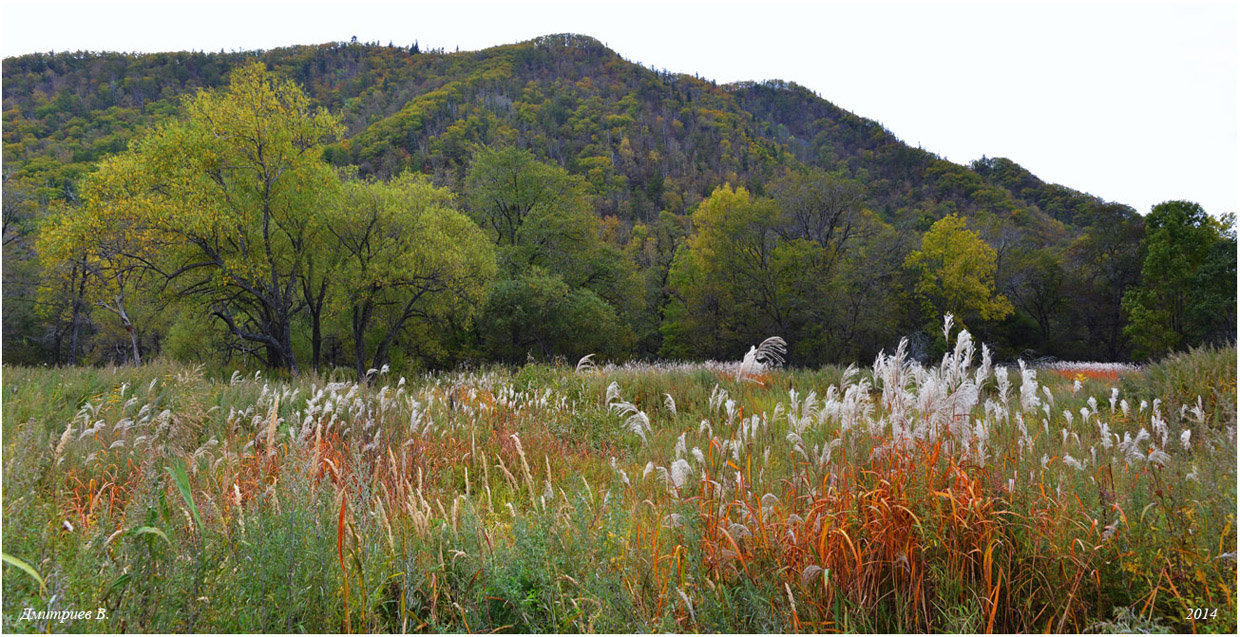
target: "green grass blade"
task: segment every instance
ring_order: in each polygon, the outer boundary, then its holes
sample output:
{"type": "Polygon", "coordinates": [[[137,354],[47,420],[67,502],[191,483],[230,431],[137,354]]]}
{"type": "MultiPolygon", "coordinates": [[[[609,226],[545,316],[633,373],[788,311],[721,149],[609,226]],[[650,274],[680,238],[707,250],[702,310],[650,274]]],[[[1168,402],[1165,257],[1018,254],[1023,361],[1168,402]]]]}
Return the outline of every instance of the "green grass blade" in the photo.
{"type": "Polygon", "coordinates": [[[179,460],[165,467],[165,471],[172,477],[177,488],[188,507],[195,521],[198,525],[201,532],[203,525],[198,510],[193,500],[189,484],[188,476],[182,462],[179,460]]]}
{"type": "Polygon", "coordinates": [[[132,533],[136,536],[141,535],[152,534],[161,538],[171,546],[171,542],[165,533],[159,528],[151,526],[143,526],[133,529],[132,533]]]}
{"type": "Polygon", "coordinates": [[[3,562],[10,564],[24,571],[37,581],[40,587],[40,597],[46,594],[46,585],[43,579],[33,567],[25,561],[5,553],[0,553],[0,557],[2,557],[3,562]]]}

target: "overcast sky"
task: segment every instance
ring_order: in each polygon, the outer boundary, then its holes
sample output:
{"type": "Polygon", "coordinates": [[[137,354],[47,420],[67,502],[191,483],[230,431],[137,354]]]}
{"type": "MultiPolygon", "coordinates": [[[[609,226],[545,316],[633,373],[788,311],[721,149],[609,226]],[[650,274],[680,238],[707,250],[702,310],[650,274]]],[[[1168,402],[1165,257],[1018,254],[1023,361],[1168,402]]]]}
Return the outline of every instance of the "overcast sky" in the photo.
{"type": "Polygon", "coordinates": [[[553,33],[576,32],[598,38],[629,60],[725,82],[782,78],[806,86],[839,106],[882,123],[903,140],[962,164],[985,155],[1009,157],[1040,177],[1148,211],[1153,204],[1170,199],[1193,199],[1215,214],[1237,210],[1237,3],[1026,2],[980,3],[725,2],[519,3],[214,0],[210,2],[3,0],[1,51],[5,57],[33,52],[76,50],[142,51],[262,49],[351,39],[473,50],[553,33]]]}

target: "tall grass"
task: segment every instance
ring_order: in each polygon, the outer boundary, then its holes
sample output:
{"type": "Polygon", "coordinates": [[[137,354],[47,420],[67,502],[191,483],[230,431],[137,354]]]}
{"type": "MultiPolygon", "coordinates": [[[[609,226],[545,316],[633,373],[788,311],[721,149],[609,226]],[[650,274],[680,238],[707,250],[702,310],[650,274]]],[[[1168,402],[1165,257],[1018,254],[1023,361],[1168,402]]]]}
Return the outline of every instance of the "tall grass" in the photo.
{"type": "Polygon", "coordinates": [[[898,347],[867,368],[777,369],[754,357],[748,364],[530,365],[356,383],[329,375],[287,379],[221,374],[161,361],[137,369],[4,369],[4,629],[13,631],[412,632],[602,632],[1057,631],[1155,630],[1227,632],[1235,631],[1235,348],[1199,350],[1111,376],[996,367],[966,333],[957,333],[954,348],[935,367],[917,365],[898,347]],[[107,608],[108,620],[45,625],[17,621],[26,607],[41,610],[107,608]],[[1195,620],[1193,608],[1218,611],[1195,620]]]}

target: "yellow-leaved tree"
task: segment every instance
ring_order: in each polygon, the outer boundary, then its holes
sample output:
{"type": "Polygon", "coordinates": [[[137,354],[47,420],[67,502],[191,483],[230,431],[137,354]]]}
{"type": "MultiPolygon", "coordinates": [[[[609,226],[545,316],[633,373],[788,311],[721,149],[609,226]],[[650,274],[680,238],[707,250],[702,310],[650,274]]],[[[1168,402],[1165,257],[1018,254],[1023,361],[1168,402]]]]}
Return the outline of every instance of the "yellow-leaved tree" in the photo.
{"type": "Polygon", "coordinates": [[[915,272],[917,277],[914,290],[927,315],[938,318],[949,312],[965,323],[973,319],[998,320],[1011,314],[1014,308],[1007,298],[996,292],[995,277],[997,254],[978,234],[968,229],[964,220],[953,214],[940,219],[923,236],[920,249],[909,254],[904,265],[915,272]]]}
{"type": "Polygon", "coordinates": [[[137,141],[126,152],[102,162],[83,189],[89,225],[115,235],[125,229],[116,255],[166,281],[176,297],[193,300],[202,313],[220,321],[235,338],[255,349],[270,367],[299,370],[293,347],[293,318],[303,307],[305,274],[313,255],[332,250],[326,221],[341,181],[320,156],[323,144],[338,138],[343,129],[336,117],[314,107],[296,84],[268,73],[260,62],[234,68],[229,86],[217,91],[202,91],[185,102],[186,116],[137,141]]]}
{"type": "MultiPolygon", "coordinates": [[[[80,214],[80,210],[62,206],[41,227],[35,243],[45,275],[39,291],[46,307],[57,308],[66,306],[73,312],[83,312],[85,303],[115,315],[128,337],[133,363],[141,364],[141,357],[132,299],[142,292],[140,285],[149,271],[145,264],[152,262],[157,241],[147,231],[141,219],[130,214],[142,206],[133,204],[117,209],[110,209],[111,196],[101,195],[101,188],[86,190],[86,208],[95,214],[80,214]],[[68,296],[68,303],[57,303],[51,296],[68,296]]],[[[124,166],[124,160],[117,160],[117,166],[124,166]]],[[[130,192],[136,201],[141,196],[130,192]]]]}

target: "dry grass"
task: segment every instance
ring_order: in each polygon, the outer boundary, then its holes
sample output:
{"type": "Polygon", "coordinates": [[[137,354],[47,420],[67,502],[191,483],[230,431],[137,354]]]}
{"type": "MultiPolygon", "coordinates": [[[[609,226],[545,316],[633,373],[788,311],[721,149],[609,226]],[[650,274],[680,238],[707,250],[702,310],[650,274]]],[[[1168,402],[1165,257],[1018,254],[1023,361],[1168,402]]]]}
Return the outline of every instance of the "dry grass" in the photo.
{"type": "Polygon", "coordinates": [[[1235,350],[1179,363],[1191,376],[1160,367],[1149,382],[1175,389],[1154,401],[1142,369],[1098,375],[998,368],[965,335],[938,366],[921,368],[897,350],[866,369],[787,370],[707,364],[532,366],[396,379],[382,373],[370,386],[321,377],[271,381],[258,374],[211,380],[202,371],[159,362],[139,369],[69,370],[5,369],[5,552],[32,567],[46,586],[5,566],[5,630],[333,632],[451,631],[1006,632],[1135,629],[1230,632],[1235,629],[1235,411],[1219,407],[1236,386],[1192,384],[1235,350]],[[109,608],[108,622],[26,627],[13,621],[24,609],[109,608]],[[1193,608],[1217,609],[1209,619],[1193,619],[1193,608]]]}

